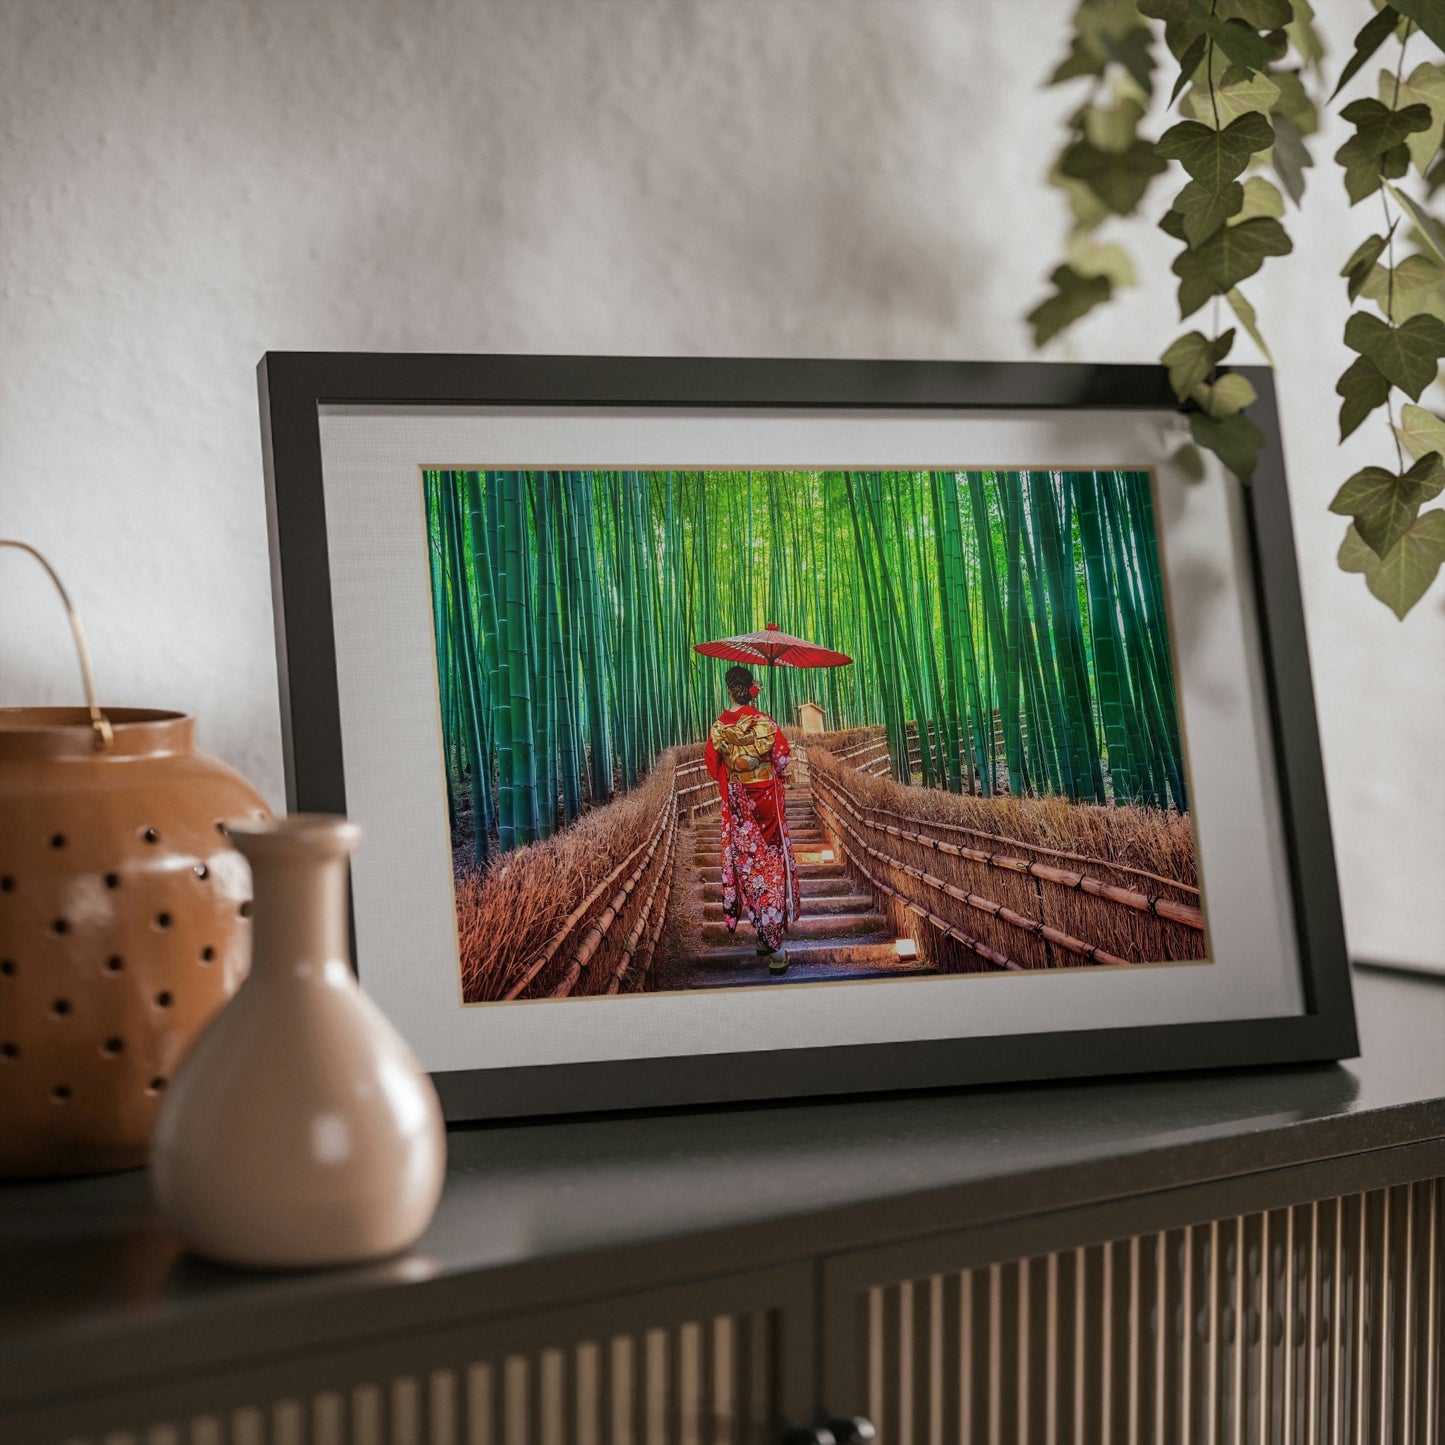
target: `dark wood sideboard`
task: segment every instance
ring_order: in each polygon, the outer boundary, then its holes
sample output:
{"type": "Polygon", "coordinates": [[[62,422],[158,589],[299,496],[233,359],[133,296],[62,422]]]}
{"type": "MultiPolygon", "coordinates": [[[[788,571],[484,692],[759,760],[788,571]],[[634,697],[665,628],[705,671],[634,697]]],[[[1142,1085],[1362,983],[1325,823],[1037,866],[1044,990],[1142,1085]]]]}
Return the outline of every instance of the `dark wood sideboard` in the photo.
{"type": "Polygon", "coordinates": [[[152,1219],[143,1174],[0,1186],[0,1442],[18,1445],[488,1445],[492,1442],[675,1445],[809,1440],[868,1435],[850,1419],[867,1416],[884,1442],[1440,1441],[1445,1257],[1445,980],[1363,969],[1355,976],[1364,1056],[1344,1064],[454,1129],[448,1187],[433,1225],[412,1254],[376,1266],[288,1276],[233,1273],[186,1257],[152,1219]]]}

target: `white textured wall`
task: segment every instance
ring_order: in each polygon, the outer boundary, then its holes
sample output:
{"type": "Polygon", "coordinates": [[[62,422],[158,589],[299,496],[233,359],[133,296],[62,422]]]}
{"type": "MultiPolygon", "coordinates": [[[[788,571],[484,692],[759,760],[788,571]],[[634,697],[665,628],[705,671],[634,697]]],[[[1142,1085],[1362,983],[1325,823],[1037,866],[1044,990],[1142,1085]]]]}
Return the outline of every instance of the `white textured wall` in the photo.
{"type": "MultiPolygon", "coordinates": [[[[884,0],[718,0],[704,4],[525,0],[0,0],[0,530],[40,544],[67,576],[87,621],[106,699],[195,710],[205,743],[280,801],[281,778],[254,368],[265,349],[392,349],[1021,358],[1030,354],[1019,315],[1036,296],[1059,243],[1063,207],[1040,183],[1060,118],[1077,97],[1037,89],[1062,48],[1067,1],[892,3],[884,0]]],[[[1445,953],[1445,807],[1440,738],[1445,709],[1445,617],[1440,590],[1402,627],[1331,562],[1340,524],[1322,511],[1340,477],[1389,451],[1381,428],[1337,451],[1331,381],[1345,363],[1338,265],[1376,217],[1349,213],[1329,173],[1307,199],[1313,238],[1251,285],[1278,362],[1311,640],[1352,945],[1359,954],[1426,961],[1445,953]]],[[[63,621],[28,564],[0,558],[0,702],[57,702],[78,696],[63,621]]],[[[1080,327],[1067,353],[1085,359],[1150,360],[1171,333],[1168,242],[1144,228],[1140,246],[1160,280],[1080,327]]],[[[1362,6],[1335,0],[1323,12],[1337,53],[1362,6]]]]}

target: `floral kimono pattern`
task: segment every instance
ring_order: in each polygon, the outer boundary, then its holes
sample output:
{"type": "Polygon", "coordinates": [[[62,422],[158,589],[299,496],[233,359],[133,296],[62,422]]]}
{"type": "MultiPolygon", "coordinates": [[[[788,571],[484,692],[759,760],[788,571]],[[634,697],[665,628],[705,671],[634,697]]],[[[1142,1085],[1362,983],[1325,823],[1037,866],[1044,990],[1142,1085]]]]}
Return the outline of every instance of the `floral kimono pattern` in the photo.
{"type": "Polygon", "coordinates": [[[775,722],[767,715],[748,705],[725,710],[711,729],[705,752],[706,767],[719,784],[721,797],[721,865],[724,919],[730,932],[744,915],[752,923],[760,944],[773,953],[780,947],[785,929],[800,913],[800,888],[787,827],[782,779],[790,760],[790,746],[775,722]]]}

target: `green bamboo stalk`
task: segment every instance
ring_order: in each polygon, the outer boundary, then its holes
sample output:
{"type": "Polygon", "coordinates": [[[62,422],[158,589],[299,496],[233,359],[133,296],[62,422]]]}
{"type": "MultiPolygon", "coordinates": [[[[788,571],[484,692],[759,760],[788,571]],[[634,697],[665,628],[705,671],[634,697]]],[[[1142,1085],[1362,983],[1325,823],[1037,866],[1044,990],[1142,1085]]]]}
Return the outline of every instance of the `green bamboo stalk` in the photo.
{"type": "Polygon", "coordinates": [[[556,740],[559,723],[558,693],[560,688],[560,622],[558,611],[556,544],[551,503],[550,473],[530,473],[529,486],[536,550],[536,599],[534,607],[537,639],[537,727],[539,832],[542,837],[550,836],[556,825],[559,785],[556,740]]]}
{"type": "Polygon", "coordinates": [[[580,666],[587,700],[590,796],[594,808],[610,800],[612,795],[612,746],[606,707],[606,671],[608,659],[605,645],[594,494],[595,474],[586,471],[570,473],[577,509],[579,578],[582,597],[582,653],[580,666]]]}
{"type": "Polygon", "coordinates": [[[860,513],[867,503],[859,498],[864,483],[850,471],[844,474],[855,545],[855,554],[878,675],[878,688],[881,698],[893,776],[899,782],[907,784],[911,776],[905,723],[897,700],[898,684],[898,662],[896,653],[887,643],[881,603],[878,597],[873,558],[867,543],[860,513]]]}
{"type": "Polygon", "coordinates": [[[1082,541],[1089,602],[1089,612],[1095,686],[1101,714],[1114,804],[1135,802],[1140,792],[1126,716],[1126,678],[1123,672],[1115,598],[1105,552],[1095,476],[1087,471],[1068,474],[1082,541]]]}
{"type": "MultiPolygon", "coordinates": [[[[1021,797],[1027,788],[1019,712],[1019,676],[1016,635],[1014,650],[1010,650],[1010,630],[1007,617],[1012,590],[1000,589],[990,511],[983,473],[969,472],[968,480],[979,563],[985,631],[989,646],[989,668],[993,675],[995,703],[998,714],[998,728],[1002,733],[1011,793],[1021,797]]],[[[998,486],[996,474],[987,474],[993,477],[996,491],[998,486]]]]}
{"type": "Polygon", "coordinates": [[[478,714],[479,702],[476,689],[477,654],[472,637],[470,603],[466,591],[466,572],[457,477],[454,472],[445,472],[440,499],[441,520],[446,536],[446,553],[451,583],[449,590],[450,614],[448,621],[454,639],[462,738],[472,806],[473,849],[475,861],[482,866],[489,860],[488,808],[485,796],[488,759],[482,745],[478,714]]]}
{"type": "Polygon", "coordinates": [[[455,831],[457,814],[456,781],[452,764],[452,729],[450,717],[454,667],[451,655],[451,643],[446,617],[448,609],[445,591],[443,548],[439,511],[439,499],[442,472],[427,469],[423,474],[423,494],[426,522],[433,608],[433,624],[437,663],[439,714],[442,720],[444,769],[447,788],[450,830],[455,831]]]}
{"type": "Polygon", "coordinates": [[[548,473],[560,543],[559,596],[560,645],[557,661],[558,741],[563,817],[569,824],[579,816],[583,805],[582,777],[585,765],[578,668],[578,615],[582,604],[579,565],[577,559],[577,519],[569,499],[565,472],[548,473]]]}
{"type": "Polygon", "coordinates": [[[526,501],[522,474],[513,470],[495,474],[501,479],[500,517],[505,553],[505,579],[501,593],[506,620],[505,641],[507,656],[507,707],[510,722],[511,768],[508,786],[512,794],[514,841],[517,846],[535,841],[538,835],[538,810],[534,724],[526,597],[530,589],[526,528],[526,501]]]}

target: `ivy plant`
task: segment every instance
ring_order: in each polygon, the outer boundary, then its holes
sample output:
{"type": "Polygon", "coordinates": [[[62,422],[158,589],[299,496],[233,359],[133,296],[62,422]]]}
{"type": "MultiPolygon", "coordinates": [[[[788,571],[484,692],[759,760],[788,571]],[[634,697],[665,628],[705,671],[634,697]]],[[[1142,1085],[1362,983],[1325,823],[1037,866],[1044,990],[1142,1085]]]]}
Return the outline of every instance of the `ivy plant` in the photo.
{"type": "MultiPolygon", "coordinates": [[[[1119,242],[1098,236],[1110,218],[1137,216],[1156,177],[1173,171],[1181,182],[1158,224],[1180,247],[1172,265],[1181,322],[1202,318],[1167,346],[1161,357],[1197,444],[1215,453],[1244,483],[1251,481],[1263,436],[1247,413],[1256,396],[1246,376],[1223,369],[1241,326],[1269,358],[1253,305],[1240,288],[1272,258],[1290,254],[1285,202],[1302,205],[1319,111],[1310,89],[1319,78],[1323,49],[1308,0],[1079,0],[1068,51],[1048,83],[1089,79],[1089,94],[1069,120],[1069,135],[1049,179],[1067,195],[1072,217],[1065,260],[1052,273],[1053,292],[1029,313],[1036,346],[1042,346],[1137,278],[1132,262],[1119,242]],[[1161,65],[1156,48],[1160,31],[1174,70],[1169,106],[1179,117],[1153,142],[1141,132],[1161,65]],[[1225,305],[1235,324],[1220,326],[1225,305]]],[[[1340,487],[1331,508],[1352,519],[1338,559],[1344,569],[1363,573],[1369,589],[1402,617],[1429,586],[1445,557],[1445,511],[1426,507],[1445,489],[1445,422],[1418,404],[1445,357],[1445,231],[1427,210],[1445,176],[1445,69],[1430,59],[1406,74],[1403,55],[1413,33],[1445,49],[1445,0],[1408,0],[1371,8],[1335,88],[1336,97],[1392,36],[1401,46],[1395,67],[1381,72],[1377,96],[1352,100],[1340,111],[1354,133],[1335,155],[1352,205],[1380,195],[1384,229],[1360,243],[1342,268],[1350,298],[1375,305],[1350,316],[1343,341],[1354,357],[1337,384],[1342,440],[1384,406],[1395,435],[1396,467],[1367,467],[1340,487]],[[1401,184],[1413,170],[1421,193],[1412,195],[1401,184]],[[1393,392],[1410,397],[1396,418],[1393,392]]]]}
{"type": "Polygon", "coordinates": [[[1445,235],[1425,208],[1441,182],[1441,144],[1445,129],[1445,70],[1436,58],[1423,60],[1407,73],[1406,57],[1415,36],[1445,51],[1445,5],[1406,0],[1382,7],[1361,27],[1336,89],[1337,96],[1380,49],[1393,40],[1398,48],[1378,75],[1377,94],[1350,100],[1340,112],[1354,132],[1335,154],[1352,207],[1379,197],[1381,229],[1360,242],[1341,269],[1350,302],[1368,301],[1378,313],[1359,308],[1347,319],[1343,340],[1355,356],[1337,384],[1341,441],[1383,407],[1393,433],[1394,466],[1367,466],[1344,481],[1330,504],[1332,512],[1351,518],[1337,557],[1343,570],[1361,573],[1370,591],[1402,619],[1427,591],[1445,560],[1445,509],[1429,506],[1445,489],[1445,421],[1417,403],[1436,379],[1445,350],[1445,235]],[[1412,176],[1422,195],[1409,193],[1412,176]]]}

